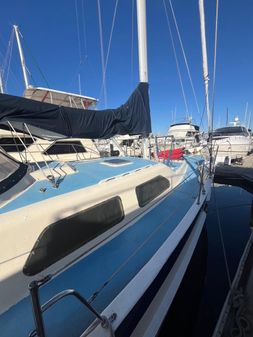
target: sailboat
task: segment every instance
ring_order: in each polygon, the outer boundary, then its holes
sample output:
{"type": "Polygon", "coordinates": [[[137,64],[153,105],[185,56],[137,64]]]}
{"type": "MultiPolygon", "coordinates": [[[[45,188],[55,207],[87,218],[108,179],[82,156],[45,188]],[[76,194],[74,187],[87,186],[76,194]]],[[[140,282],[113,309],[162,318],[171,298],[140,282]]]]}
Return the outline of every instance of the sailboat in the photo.
{"type": "MultiPolygon", "coordinates": [[[[36,167],[20,163],[1,151],[0,156],[0,327],[1,337],[37,336],[41,337],[52,336],[155,336],[176,297],[200,239],[203,235],[207,204],[210,196],[212,176],[202,157],[188,156],[179,163],[162,163],[142,158],[119,158],[111,157],[60,164],[54,161],[36,167]]],[[[151,130],[147,77],[145,0],[137,0],[140,82],[128,101],[119,108],[100,111],[87,110],[85,114],[79,109],[64,107],[0,94],[0,125],[19,131],[23,130],[41,138],[66,137],[109,138],[116,134],[138,134],[147,135],[151,130]]]]}
{"type": "MultiPolygon", "coordinates": [[[[6,130],[0,130],[0,148],[11,155],[15,159],[30,163],[54,160],[67,161],[99,158],[101,156],[101,152],[94,140],[86,138],[56,139],[42,139],[31,134],[27,130],[18,132],[16,130],[6,126],[6,130]]],[[[94,108],[97,104],[98,100],[92,97],[79,94],[71,93],[53,89],[33,86],[29,83],[27,69],[24,54],[21,43],[19,27],[15,24],[13,27],[16,37],[25,85],[23,97],[32,100],[49,103],[61,106],[72,107],[85,110],[94,108]]],[[[3,88],[0,92],[3,92],[3,88]]]]}

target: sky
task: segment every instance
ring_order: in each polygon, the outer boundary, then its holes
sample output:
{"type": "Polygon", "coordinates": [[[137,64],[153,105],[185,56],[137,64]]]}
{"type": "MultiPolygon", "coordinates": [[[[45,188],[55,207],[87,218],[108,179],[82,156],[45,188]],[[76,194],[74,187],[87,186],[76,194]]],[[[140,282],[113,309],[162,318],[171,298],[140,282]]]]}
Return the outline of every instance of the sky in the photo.
{"type": "MultiPolygon", "coordinates": [[[[24,90],[24,83],[16,41],[12,34],[12,24],[18,25],[22,36],[21,41],[29,74],[29,81],[31,85],[50,88],[99,98],[98,109],[118,107],[125,102],[139,82],[136,13],[135,0],[75,0],[55,0],[31,1],[10,0],[1,2],[0,21],[0,61],[6,93],[21,96],[24,90]],[[103,87],[103,77],[101,55],[103,49],[104,61],[108,58],[103,87]],[[99,27],[99,17],[101,18],[103,47],[101,50],[101,37],[99,27]],[[100,3],[100,16],[97,8],[100,3]],[[111,35],[113,21],[113,31],[111,35]]],[[[171,0],[192,80],[199,108],[197,107],[172,15],[169,0],[147,0],[148,73],[150,86],[150,102],[153,134],[166,135],[170,123],[185,122],[187,114],[192,116],[193,123],[200,125],[203,130],[207,130],[207,118],[205,110],[204,87],[202,71],[202,62],[198,0],[171,0]],[[165,11],[164,2],[166,6],[171,29],[185,96],[184,100],[165,11]]],[[[253,22],[252,18],[253,8],[253,0],[220,0],[219,5],[217,53],[214,98],[214,128],[226,126],[227,114],[230,122],[237,116],[245,123],[253,125],[253,22]],[[252,123],[249,118],[252,110],[252,123]]],[[[205,8],[210,97],[212,107],[214,45],[216,0],[205,0],[205,8]]]]}

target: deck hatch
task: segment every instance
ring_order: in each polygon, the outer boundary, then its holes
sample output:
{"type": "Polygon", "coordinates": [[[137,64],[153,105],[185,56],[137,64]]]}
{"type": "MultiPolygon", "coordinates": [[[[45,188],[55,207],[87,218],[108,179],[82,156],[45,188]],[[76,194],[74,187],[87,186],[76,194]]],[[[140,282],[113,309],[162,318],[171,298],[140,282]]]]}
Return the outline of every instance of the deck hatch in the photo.
{"type": "Polygon", "coordinates": [[[114,158],[112,159],[104,160],[104,161],[100,163],[104,165],[116,167],[123,166],[127,165],[132,164],[132,161],[124,159],[114,158]]]}
{"type": "Polygon", "coordinates": [[[136,187],[136,193],[138,201],[138,203],[140,207],[144,207],[146,205],[151,201],[161,194],[168,188],[170,187],[170,183],[168,179],[160,175],[152,179],[137,186],[136,187]]]}
{"type": "Polygon", "coordinates": [[[46,227],[39,236],[27,260],[23,269],[24,274],[29,276],[37,274],[82,246],[122,221],[124,217],[124,213],[122,203],[120,197],[117,196],[107,200],[92,207],[60,220],[46,227]]]}

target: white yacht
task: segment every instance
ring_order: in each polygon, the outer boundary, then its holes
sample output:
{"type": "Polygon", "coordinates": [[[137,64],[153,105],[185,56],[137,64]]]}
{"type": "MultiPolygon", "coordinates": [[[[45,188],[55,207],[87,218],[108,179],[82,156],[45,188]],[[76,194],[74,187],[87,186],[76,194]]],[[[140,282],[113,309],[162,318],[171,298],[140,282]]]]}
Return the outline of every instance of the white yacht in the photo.
{"type": "Polygon", "coordinates": [[[237,119],[236,117],[232,125],[217,129],[213,132],[212,136],[213,144],[216,154],[216,163],[226,163],[230,164],[232,161],[241,159],[251,152],[252,148],[252,143],[251,134],[245,126],[240,125],[238,117],[237,119]]]}
{"type": "Polygon", "coordinates": [[[168,136],[172,137],[174,141],[177,145],[179,147],[183,147],[190,152],[198,152],[200,149],[200,135],[199,126],[195,125],[190,122],[186,122],[184,123],[180,123],[172,124],[169,128],[168,132],[168,136]]]}

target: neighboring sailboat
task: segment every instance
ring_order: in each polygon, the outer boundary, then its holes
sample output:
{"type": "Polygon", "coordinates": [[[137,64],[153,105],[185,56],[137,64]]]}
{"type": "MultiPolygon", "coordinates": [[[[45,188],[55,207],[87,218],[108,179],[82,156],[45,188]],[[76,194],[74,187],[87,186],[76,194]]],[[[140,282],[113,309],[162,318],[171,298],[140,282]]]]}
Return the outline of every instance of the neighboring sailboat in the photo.
{"type": "MultiPolygon", "coordinates": [[[[78,160],[99,158],[102,155],[93,139],[80,139],[76,138],[51,140],[47,139],[43,139],[27,133],[18,132],[8,127],[9,131],[5,130],[0,131],[0,147],[14,158],[21,161],[31,163],[52,160],[68,161],[71,160],[78,160]]],[[[97,99],[87,96],[46,88],[36,87],[30,85],[28,78],[27,69],[20,39],[20,34],[18,26],[14,25],[14,29],[18,46],[25,86],[24,96],[25,98],[41,102],[55,104],[59,106],[72,107],[85,110],[95,107],[97,103],[97,99]]],[[[3,86],[0,81],[1,92],[3,93],[3,86]]]]}
{"type": "MultiPolygon", "coordinates": [[[[43,166],[37,164],[38,169],[32,171],[30,166],[17,162],[4,153],[0,153],[0,325],[1,337],[46,336],[62,337],[66,336],[155,336],[170,306],[174,302],[199,241],[203,236],[207,202],[211,191],[211,175],[202,157],[187,156],[182,162],[164,164],[154,161],[138,158],[109,158],[60,164],[54,161],[43,166]]],[[[0,125],[47,139],[67,137],[109,138],[117,134],[141,134],[146,137],[151,131],[147,77],[145,0],[137,0],[139,49],[140,83],[127,102],[119,108],[100,111],[74,109],[0,94],[0,125]]]]}

